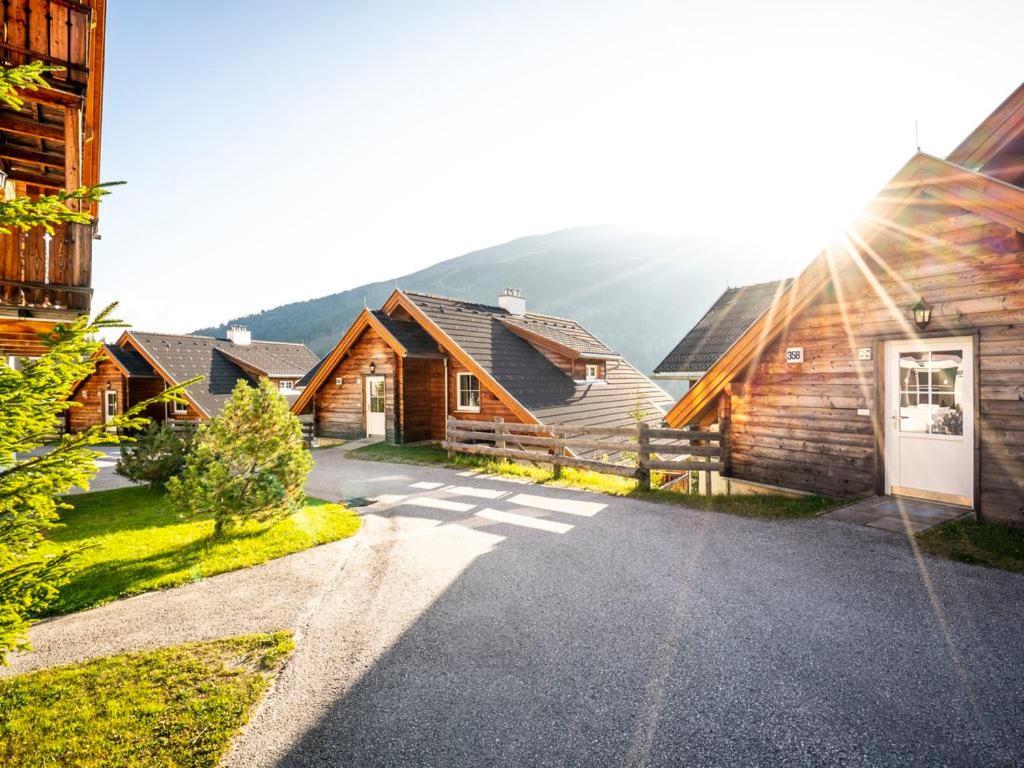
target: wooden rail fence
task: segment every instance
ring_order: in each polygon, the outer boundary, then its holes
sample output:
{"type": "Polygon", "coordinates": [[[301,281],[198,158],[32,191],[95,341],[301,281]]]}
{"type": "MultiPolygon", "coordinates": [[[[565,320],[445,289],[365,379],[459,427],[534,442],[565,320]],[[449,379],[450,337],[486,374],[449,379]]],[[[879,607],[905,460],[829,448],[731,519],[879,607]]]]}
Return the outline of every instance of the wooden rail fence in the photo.
{"type": "Polygon", "coordinates": [[[705,471],[707,492],[711,492],[711,472],[724,472],[726,467],[722,460],[725,435],[719,432],[653,428],[643,423],[633,427],[601,427],[549,424],[525,424],[506,422],[500,418],[493,421],[462,420],[448,417],[443,447],[447,451],[553,465],[556,478],[564,466],[626,477],[635,477],[641,490],[651,489],[651,471],[680,474],[692,471],[705,471]],[[609,458],[593,458],[598,451],[609,458]]]}

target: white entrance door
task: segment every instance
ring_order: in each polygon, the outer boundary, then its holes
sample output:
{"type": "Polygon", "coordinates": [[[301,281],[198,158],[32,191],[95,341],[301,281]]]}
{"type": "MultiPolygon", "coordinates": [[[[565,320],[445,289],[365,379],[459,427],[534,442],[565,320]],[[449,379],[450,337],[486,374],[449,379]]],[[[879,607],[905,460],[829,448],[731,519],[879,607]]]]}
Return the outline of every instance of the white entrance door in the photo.
{"type": "Polygon", "coordinates": [[[118,401],[117,392],[113,390],[106,390],[103,394],[103,415],[104,423],[107,424],[118,415],[118,401]]]}
{"type": "Polygon", "coordinates": [[[886,444],[886,492],[972,506],[974,493],[974,345],[972,336],[888,342],[886,346],[886,444]]]}
{"type": "Polygon", "coordinates": [[[385,436],[386,427],[385,414],[385,380],[383,376],[366,376],[365,381],[365,390],[366,432],[367,436],[385,436]]]}

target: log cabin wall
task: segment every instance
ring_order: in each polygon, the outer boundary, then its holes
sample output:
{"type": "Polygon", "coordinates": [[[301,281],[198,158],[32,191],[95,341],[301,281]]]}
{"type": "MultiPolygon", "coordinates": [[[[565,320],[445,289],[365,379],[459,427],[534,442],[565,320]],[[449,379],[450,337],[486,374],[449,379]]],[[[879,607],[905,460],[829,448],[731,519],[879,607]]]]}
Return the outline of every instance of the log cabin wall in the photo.
{"type": "MultiPolygon", "coordinates": [[[[145,400],[157,396],[166,389],[165,381],[157,376],[147,378],[143,377],[133,377],[127,380],[127,401],[128,407],[132,407],[145,400]]],[[[163,403],[149,406],[144,415],[153,421],[159,423],[164,422],[166,410],[163,403]]]]}
{"type": "Polygon", "coordinates": [[[456,360],[450,358],[449,363],[448,392],[449,414],[460,420],[470,420],[491,421],[499,417],[503,418],[507,422],[519,423],[523,421],[515,414],[481,381],[480,386],[481,392],[479,412],[458,410],[458,373],[472,373],[456,360]]]}
{"type": "Polygon", "coordinates": [[[72,396],[71,401],[76,404],[67,410],[67,427],[70,432],[79,432],[104,422],[104,393],[111,390],[117,392],[118,412],[123,412],[128,390],[127,380],[120,368],[108,358],[102,358],[97,363],[95,372],[86,378],[72,396]]]}
{"type": "Polygon", "coordinates": [[[385,379],[385,407],[386,439],[393,442],[396,438],[396,392],[397,368],[393,351],[375,330],[367,329],[353,345],[343,359],[329,374],[314,398],[314,416],[317,435],[343,439],[356,439],[365,437],[365,376],[369,375],[369,366],[372,361],[375,365],[375,375],[383,375],[385,379]],[[337,383],[338,379],[342,379],[341,387],[337,383]]]}
{"type": "Polygon", "coordinates": [[[407,358],[402,361],[402,398],[401,435],[403,442],[414,442],[424,440],[440,440],[444,438],[445,426],[444,391],[445,383],[444,372],[445,366],[443,360],[426,358],[407,358]]]}
{"type": "Polygon", "coordinates": [[[884,442],[884,412],[880,414],[875,381],[881,381],[880,345],[883,340],[910,337],[910,308],[920,297],[932,306],[932,319],[925,335],[963,336],[977,334],[977,403],[975,427],[979,435],[980,514],[984,519],[1024,527],[1024,242],[1019,233],[962,210],[935,205],[929,213],[909,213],[899,223],[946,243],[942,245],[916,237],[893,237],[875,247],[892,272],[872,263],[870,272],[895,309],[890,309],[860,269],[853,266],[841,272],[839,281],[817,298],[733,385],[730,439],[732,477],[839,496],[873,495],[880,486],[882,469],[876,444],[884,442]],[[785,361],[786,347],[804,347],[804,364],[792,365],[785,361]],[[858,361],[858,348],[872,347],[872,361],[858,361]],[[858,409],[869,410],[871,415],[858,415],[858,409]]]}

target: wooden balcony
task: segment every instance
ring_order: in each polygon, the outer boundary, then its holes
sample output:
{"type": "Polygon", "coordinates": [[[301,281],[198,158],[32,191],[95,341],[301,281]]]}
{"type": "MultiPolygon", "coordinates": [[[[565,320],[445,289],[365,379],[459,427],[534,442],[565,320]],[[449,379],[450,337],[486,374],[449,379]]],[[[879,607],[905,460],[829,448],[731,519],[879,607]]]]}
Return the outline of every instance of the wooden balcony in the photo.
{"type": "Polygon", "coordinates": [[[68,224],[56,228],[54,236],[50,236],[40,227],[24,233],[0,234],[0,313],[11,316],[59,318],[70,317],[89,311],[92,291],[90,286],[91,272],[92,225],[68,224]]]}
{"type": "Polygon", "coordinates": [[[4,66],[14,66],[38,60],[64,68],[61,72],[51,73],[50,78],[54,85],[81,94],[88,83],[90,30],[93,20],[91,3],[74,0],[1,0],[0,7],[3,23],[0,27],[0,55],[4,66]]]}

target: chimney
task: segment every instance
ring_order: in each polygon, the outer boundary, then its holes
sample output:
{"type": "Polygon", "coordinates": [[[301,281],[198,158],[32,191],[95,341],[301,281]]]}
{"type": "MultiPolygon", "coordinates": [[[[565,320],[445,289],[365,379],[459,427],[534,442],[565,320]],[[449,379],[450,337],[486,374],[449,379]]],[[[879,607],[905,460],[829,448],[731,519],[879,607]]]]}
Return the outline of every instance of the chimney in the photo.
{"type": "Polygon", "coordinates": [[[526,314],[526,301],[522,290],[515,288],[507,288],[502,295],[499,296],[498,302],[499,306],[514,315],[523,316],[526,314]]]}
{"type": "Polygon", "coordinates": [[[247,327],[242,325],[233,325],[229,327],[227,334],[227,339],[235,345],[246,346],[251,343],[251,333],[247,327]]]}

